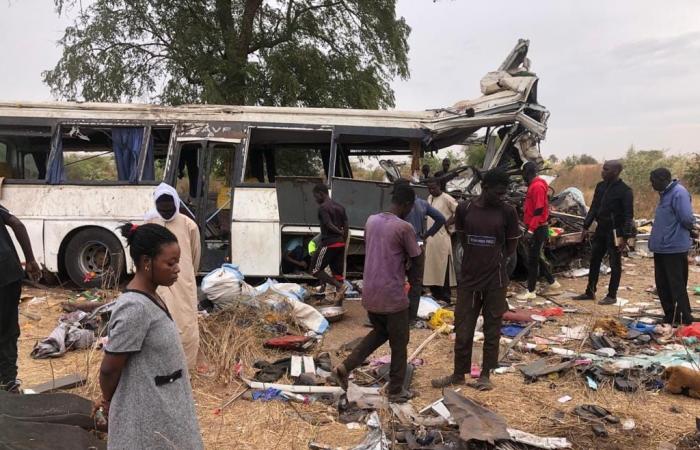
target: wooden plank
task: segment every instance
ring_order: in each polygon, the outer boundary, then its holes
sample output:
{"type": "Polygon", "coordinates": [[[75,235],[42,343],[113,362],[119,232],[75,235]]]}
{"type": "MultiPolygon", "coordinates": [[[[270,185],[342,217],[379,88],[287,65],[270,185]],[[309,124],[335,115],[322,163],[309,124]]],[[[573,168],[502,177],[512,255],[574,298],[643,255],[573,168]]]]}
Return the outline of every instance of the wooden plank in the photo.
{"type": "Polygon", "coordinates": [[[57,378],[48,382],[22,389],[24,394],[37,394],[50,392],[62,389],[70,389],[85,384],[86,379],[83,375],[76,374],[72,374],[57,378]]]}
{"type": "Polygon", "coordinates": [[[305,356],[303,357],[304,369],[304,373],[315,374],[315,366],[314,362],[313,357],[309,356],[305,356]]]}
{"type": "Polygon", "coordinates": [[[291,358],[291,362],[290,375],[293,377],[297,377],[301,375],[302,365],[302,358],[299,356],[292,356],[291,358]]]}

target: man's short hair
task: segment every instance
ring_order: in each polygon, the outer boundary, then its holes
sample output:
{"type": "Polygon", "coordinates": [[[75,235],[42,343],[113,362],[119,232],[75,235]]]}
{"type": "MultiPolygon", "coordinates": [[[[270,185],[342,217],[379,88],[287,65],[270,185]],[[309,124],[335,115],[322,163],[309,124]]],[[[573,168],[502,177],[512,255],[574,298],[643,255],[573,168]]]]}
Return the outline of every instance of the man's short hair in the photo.
{"type": "Polygon", "coordinates": [[[399,205],[403,205],[410,204],[414,203],[416,198],[414,189],[408,184],[399,184],[395,183],[394,188],[392,192],[392,203],[399,205]]]}
{"type": "Polygon", "coordinates": [[[537,173],[537,167],[535,163],[531,161],[528,161],[523,164],[522,169],[523,174],[527,174],[536,175],[537,173]]]}
{"type": "Polygon", "coordinates": [[[318,183],[314,185],[313,189],[313,193],[317,193],[328,194],[329,192],[328,188],[325,184],[321,183],[318,183]]]}
{"type": "Polygon", "coordinates": [[[510,182],[510,178],[506,171],[500,168],[495,168],[488,171],[483,175],[482,179],[482,183],[487,186],[491,187],[500,186],[508,186],[510,182]]]}
{"type": "Polygon", "coordinates": [[[652,171],[651,172],[651,177],[658,180],[667,180],[671,181],[672,177],[671,171],[664,167],[660,167],[662,168],[657,168],[652,171]]]}

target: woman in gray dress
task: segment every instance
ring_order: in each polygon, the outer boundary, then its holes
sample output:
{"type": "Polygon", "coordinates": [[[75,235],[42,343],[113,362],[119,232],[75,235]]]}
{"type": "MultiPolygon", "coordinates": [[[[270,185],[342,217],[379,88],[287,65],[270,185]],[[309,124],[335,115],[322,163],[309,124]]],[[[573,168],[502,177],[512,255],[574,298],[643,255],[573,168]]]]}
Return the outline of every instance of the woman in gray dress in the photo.
{"type": "Polygon", "coordinates": [[[99,381],[103,397],[100,404],[108,416],[108,449],[203,449],[186,363],[177,329],[164,302],[156,293],[157,286],[170,286],[178,279],[180,250],[176,237],[164,227],[154,224],[139,225],[125,224],[121,230],[127,241],[137,271],[126,290],[117,300],[110,319],[105,355],[101,364],[99,381]]]}

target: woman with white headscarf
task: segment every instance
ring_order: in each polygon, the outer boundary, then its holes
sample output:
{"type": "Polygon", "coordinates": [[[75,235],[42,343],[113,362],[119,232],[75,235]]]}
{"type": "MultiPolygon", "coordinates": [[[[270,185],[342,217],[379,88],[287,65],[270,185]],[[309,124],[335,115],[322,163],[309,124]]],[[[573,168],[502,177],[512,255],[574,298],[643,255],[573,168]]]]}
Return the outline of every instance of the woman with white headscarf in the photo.
{"type": "Polygon", "coordinates": [[[199,347],[199,340],[196,274],[200,264],[201,250],[200,234],[197,226],[194,221],[179,212],[180,200],[176,190],[172,186],[162,183],[155,189],[154,196],[155,208],[147,213],[145,219],[149,223],[153,223],[163,226],[172,232],[177,238],[181,251],[179,266],[180,270],[178,280],[171,286],[160,286],[157,291],[158,295],[164,300],[178,328],[189,369],[194,368],[197,362],[199,347]]]}

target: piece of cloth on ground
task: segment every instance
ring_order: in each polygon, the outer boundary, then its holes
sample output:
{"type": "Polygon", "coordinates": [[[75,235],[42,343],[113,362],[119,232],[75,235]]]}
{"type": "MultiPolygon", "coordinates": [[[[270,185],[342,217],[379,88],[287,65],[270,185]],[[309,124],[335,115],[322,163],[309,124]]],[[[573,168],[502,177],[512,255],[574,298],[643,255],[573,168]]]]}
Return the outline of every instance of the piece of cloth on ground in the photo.
{"type": "Polygon", "coordinates": [[[21,421],[0,414],[0,448],[4,449],[41,450],[49,449],[58,450],[90,449],[103,450],[107,448],[106,442],[99,439],[89,432],[77,426],[52,423],[30,422],[21,421]],[[17,447],[20,442],[22,447],[17,447]]]}
{"type": "Polygon", "coordinates": [[[493,445],[495,441],[510,439],[510,435],[507,430],[507,425],[504,419],[492,411],[482,406],[470,399],[463,396],[451,389],[445,389],[443,402],[458,425],[461,439],[467,441],[474,439],[487,442],[493,445]]]}
{"type": "Polygon", "coordinates": [[[30,395],[17,395],[0,390],[0,416],[7,416],[15,420],[26,422],[32,422],[51,423],[77,426],[87,430],[95,429],[95,420],[92,416],[93,402],[87,399],[74,394],[64,393],[53,393],[30,395]]]}
{"type": "Polygon", "coordinates": [[[569,369],[575,366],[576,362],[574,360],[568,361],[550,363],[545,357],[534,361],[524,366],[518,367],[525,377],[526,381],[535,381],[537,378],[551,374],[561,372],[569,369]]]}

